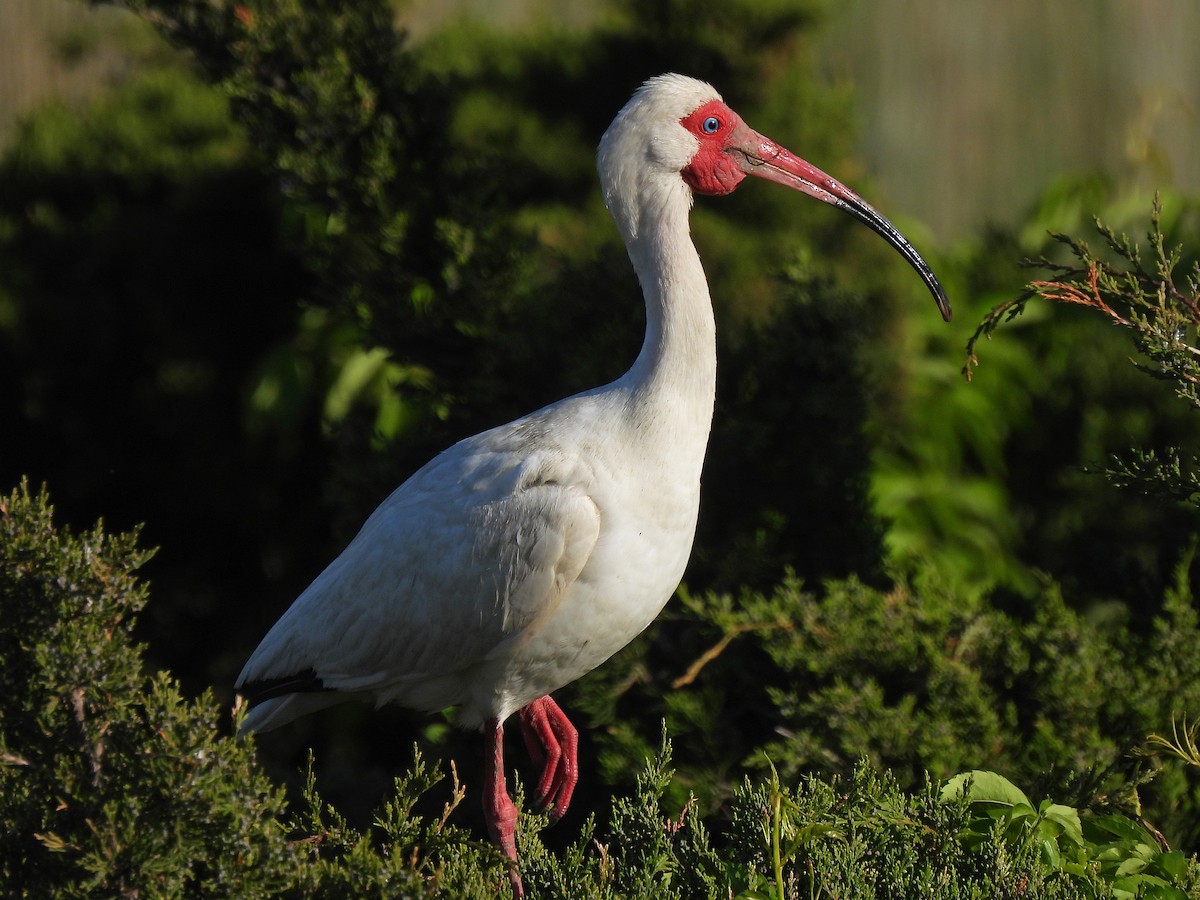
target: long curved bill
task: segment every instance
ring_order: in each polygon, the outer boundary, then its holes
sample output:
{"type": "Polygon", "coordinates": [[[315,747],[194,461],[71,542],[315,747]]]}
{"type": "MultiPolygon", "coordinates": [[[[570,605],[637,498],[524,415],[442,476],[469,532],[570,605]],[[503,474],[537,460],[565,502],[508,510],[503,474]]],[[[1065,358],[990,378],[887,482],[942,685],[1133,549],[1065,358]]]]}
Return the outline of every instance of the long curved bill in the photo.
{"type": "Polygon", "coordinates": [[[920,276],[931,292],[943,319],[948,322],[952,317],[952,311],[944,290],[931,269],[913,246],[890,221],[854,192],[814,166],[747,127],[746,133],[735,148],[744,161],[742,166],[744,173],[767,179],[802,192],[845,211],[873,229],[899,251],[920,276]]]}

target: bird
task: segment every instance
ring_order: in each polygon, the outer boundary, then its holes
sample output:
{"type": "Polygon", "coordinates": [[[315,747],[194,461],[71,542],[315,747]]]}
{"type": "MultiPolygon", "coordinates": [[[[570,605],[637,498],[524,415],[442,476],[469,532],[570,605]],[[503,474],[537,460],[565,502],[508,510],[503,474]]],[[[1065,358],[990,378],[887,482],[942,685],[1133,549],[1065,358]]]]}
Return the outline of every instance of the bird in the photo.
{"type": "Polygon", "coordinates": [[[528,752],[540,771],[533,798],[557,822],[569,805],[579,777],[578,732],[550,694],[607,661],[653,621],[679,586],[691,552],[698,516],[701,474],[713,416],[716,381],[715,319],[706,276],[690,235],[689,214],[695,195],[728,195],[749,175],[776,182],[844,210],[883,236],[922,277],[946,322],[952,317],[946,292],[915,248],[889,221],[849,188],[746,125],[711,85],[690,77],[670,73],[649,79],[636,90],[599,141],[597,166],[604,197],[637,275],[646,307],[645,337],[636,359],[621,377],[454,444],[421,467],[378,506],[349,544],[290,606],[249,657],[235,684],[250,706],[241,731],[265,731],[354,696],[429,712],[458,707],[456,725],[483,729],[485,745],[483,803],[488,832],[507,860],[512,894],[524,896],[515,839],[517,811],[506,787],[503,744],[504,724],[515,713],[528,752]]]}

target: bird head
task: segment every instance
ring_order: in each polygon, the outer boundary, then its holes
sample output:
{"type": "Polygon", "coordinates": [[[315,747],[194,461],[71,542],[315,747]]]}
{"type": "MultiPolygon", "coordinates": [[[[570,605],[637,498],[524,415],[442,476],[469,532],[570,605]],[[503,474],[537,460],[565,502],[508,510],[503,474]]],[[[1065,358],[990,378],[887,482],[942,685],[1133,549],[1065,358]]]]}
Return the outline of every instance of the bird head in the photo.
{"type": "Polygon", "coordinates": [[[623,228],[636,237],[640,216],[636,199],[656,195],[646,187],[654,185],[661,191],[679,190],[709,195],[725,195],[736,189],[748,174],[776,182],[846,211],[877,232],[907,260],[929,288],[945,321],[952,319],[946,294],[929,266],[896,227],[859,195],[819,169],[749,127],[709,84],[679,75],[662,75],[645,82],[620,112],[600,142],[599,167],[607,204],[623,228]]]}

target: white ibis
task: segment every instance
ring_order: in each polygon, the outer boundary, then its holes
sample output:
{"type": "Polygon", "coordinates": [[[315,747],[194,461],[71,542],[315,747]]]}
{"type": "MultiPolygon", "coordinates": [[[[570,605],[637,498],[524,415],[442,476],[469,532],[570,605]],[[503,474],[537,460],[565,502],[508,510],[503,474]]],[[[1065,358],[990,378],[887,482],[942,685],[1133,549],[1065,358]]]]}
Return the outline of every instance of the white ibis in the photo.
{"type": "Polygon", "coordinates": [[[523,896],[515,844],[516,809],[506,790],[502,751],[503,722],[516,712],[528,749],[541,769],[535,799],[557,819],[567,809],[578,777],[577,732],[549,694],[606,661],[651,623],[676,589],[689,557],[697,520],[701,470],[713,414],[716,362],[714,317],[704,271],[688,230],[693,193],[727,195],[749,174],[775,181],[847,211],[884,236],[922,276],[946,321],[952,312],[932,270],[890,222],[848,188],[748,127],[710,85],[675,74],[647,80],[619,113],[599,145],[598,165],[605,200],[619,228],[644,293],[648,321],[644,343],[632,367],[621,378],[460,442],[431,460],[383,501],[351,543],[298,598],[258,646],[237,679],[237,689],[253,703],[242,729],[265,730],[356,695],[428,711],[458,706],[460,726],[484,728],[486,743],[485,813],[491,835],[509,859],[513,894],[523,896]]]}

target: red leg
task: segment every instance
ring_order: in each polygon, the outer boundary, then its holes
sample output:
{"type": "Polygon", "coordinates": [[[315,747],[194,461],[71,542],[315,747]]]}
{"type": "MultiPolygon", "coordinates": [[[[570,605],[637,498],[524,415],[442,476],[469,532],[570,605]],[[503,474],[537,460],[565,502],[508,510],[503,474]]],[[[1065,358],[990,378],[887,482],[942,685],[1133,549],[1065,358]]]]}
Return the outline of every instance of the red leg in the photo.
{"type": "Polygon", "coordinates": [[[506,789],[503,753],[503,723],[498,719],[491,719],[485,725],[485,777],[487,782],[483,797],[485,817],[490,835],[502,852],[511,862],[509,873],[514,898],[524,898],[524,893],[518,867],[515,840],[515,827],[517,820],[517,811],[506,789]]]}
{"type": "Polygon", "coordinates": [[[543,769],[536,787],[535,803],[542,809],[550,809],[550,821],[558,821],[567,810],[578,780],[578,732],[552,698],[547,695],[532,702],[518,712],[518,716],[527,748],[535,764],[543,769]]]}

